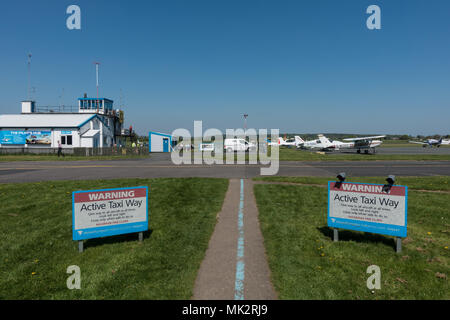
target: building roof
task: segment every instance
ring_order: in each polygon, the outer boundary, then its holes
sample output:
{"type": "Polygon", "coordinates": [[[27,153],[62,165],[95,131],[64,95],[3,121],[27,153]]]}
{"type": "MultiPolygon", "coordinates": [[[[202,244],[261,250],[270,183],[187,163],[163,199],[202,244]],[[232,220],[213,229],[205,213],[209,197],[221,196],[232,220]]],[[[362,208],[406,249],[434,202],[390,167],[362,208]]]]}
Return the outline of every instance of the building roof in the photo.
{"type": "Polygon", "coordinates": [[[171,134],[167,134],[158,132],[149,131],[149,135],[157,135],[167,137],[172,137],[172,135],[171,134]]]}
{"type": "Polygon", "coordinates": [[[93,137],[99,133],[99,130],[91,129],[89,130],[83,134],[82,133],[82,137],[93,137]]]}
{"type": "Polygon", "coordinates": [[[92,114],[82,114],[84,113],[76,114],[42,114],[33,113],[29,114],[22,114],[0,115],[0,128],[48,128],[69,127],[71,128],[76,127],[80,127],[88,121],[97,116],[92,114]]]}

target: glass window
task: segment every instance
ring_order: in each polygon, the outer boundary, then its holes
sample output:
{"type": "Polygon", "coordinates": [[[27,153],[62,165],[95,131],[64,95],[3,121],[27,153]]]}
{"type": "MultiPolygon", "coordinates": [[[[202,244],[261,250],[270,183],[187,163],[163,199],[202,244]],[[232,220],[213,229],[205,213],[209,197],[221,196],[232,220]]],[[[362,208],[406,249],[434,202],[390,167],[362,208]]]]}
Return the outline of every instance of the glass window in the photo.
{"type": "Polygon", "coordinates": [[[65,136],[61,136],[61,144],[64,145],[72,145],[72,135],[63,135],[65,136]]]}

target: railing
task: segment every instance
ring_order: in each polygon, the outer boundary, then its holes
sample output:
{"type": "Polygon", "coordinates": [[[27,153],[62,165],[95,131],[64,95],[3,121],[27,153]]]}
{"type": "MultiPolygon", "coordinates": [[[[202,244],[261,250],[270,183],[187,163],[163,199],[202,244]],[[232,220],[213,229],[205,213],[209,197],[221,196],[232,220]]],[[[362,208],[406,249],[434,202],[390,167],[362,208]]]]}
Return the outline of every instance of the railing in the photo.
{"type": "Polygon", "coordinates": [[[35,112],[38,113],[78,113],[79,109],[78,110],[78,106],[36,106],[35,108],[35,112]]]}
{"type": "MultiPolygon", "coordinates": [[[[89,111],[92,113],[97,113],[97,109],[93,109],[81,108],[80,110],[78,106],[36,106],[35,109],[34,113],[79,113],[81,109],[82,110],[85,111],[89,111]]],[[[110,116],[118,117],[119,119],[120,115],[115,109],[111,110],[109,109],[103,110],[105,109],[99,109],[99,113],[110,116]]]]}

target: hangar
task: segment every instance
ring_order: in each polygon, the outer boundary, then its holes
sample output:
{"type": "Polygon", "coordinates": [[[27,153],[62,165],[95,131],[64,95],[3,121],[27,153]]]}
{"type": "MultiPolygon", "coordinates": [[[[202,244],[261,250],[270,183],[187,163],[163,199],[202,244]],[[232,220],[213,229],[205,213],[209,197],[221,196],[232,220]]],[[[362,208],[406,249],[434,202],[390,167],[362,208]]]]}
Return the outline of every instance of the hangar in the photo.
{"type": "Polygon", "coordinates": [[[68,109],[60,107],[37,107],[34,101],[22,101],[22,114],[14,114],[0,115],[0,147],[4,148],[11,147],[48,148],[57,148],[60,141],[62,148],[73,148],[80,147],[93,148],[112,147],[120,135],[123,121],[123,112],[111,109],[113,101],[105,98],[79,98],[78,110],[72,106],[68,109]]]}

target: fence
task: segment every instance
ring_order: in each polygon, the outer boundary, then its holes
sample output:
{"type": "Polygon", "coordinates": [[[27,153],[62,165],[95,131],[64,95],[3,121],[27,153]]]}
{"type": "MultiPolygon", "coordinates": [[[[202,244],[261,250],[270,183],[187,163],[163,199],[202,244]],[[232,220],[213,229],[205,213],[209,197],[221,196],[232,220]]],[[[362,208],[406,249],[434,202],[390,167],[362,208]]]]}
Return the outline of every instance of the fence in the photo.
{"type": "MultiPolygon", "coordinates": [[[[107,156],[130,155],[148,155],[149,153],[148,147],[107,147],[103,148],[63,148],[62,151],[65,155],[82,156],[107,156]]],[[[58,148],[32,147],[0,147],[0,155],[17,155],[28,154],[51,155],[56,155],[58,152],[58,148]]]]}

